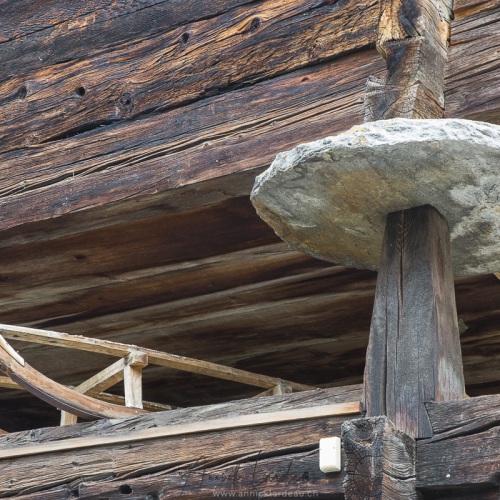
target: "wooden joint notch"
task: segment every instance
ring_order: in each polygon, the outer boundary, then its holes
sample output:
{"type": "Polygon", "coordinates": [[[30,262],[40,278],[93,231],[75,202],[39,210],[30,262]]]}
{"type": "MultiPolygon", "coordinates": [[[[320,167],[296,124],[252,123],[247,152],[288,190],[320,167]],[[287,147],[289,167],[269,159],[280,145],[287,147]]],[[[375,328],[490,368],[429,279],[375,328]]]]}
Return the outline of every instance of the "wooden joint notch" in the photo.
{"type": "Polygon", "coordinates": [[[372,77],[368,79],[365,100],[365,121],[371,121],[394,118],[442,118],[444,114],[444,73],[447,59],[450,31],[450,21],[452,17],[452,5],[450,0],[382,0],[380,4],[380,16],[377,34],[377,50],[387,61],[387,77],[382,79],[372,77]]]}
{"type": "Polygon", "coordinates": [[[369,77],[367,82],[365,98],[365,121],[372,121],[393,118],[439,118],[443,116],[444,110],[444,72],[446,61],[446,55],[429,42],[427,38],[417,37],[387,42],[385,46],[387,55],[387,76],[382,79],[374,77],[369,77]]]}

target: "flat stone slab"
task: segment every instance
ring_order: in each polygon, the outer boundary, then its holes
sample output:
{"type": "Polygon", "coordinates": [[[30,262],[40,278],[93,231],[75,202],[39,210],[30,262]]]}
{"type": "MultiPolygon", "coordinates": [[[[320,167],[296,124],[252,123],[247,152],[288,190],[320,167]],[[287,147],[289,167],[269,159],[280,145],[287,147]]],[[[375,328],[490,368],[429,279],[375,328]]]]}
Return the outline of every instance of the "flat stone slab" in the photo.
{"type": "Polygon", "coordinates": [[[267,171],[257,177],[251,198],[258,213],[291,247],[321,259],[351,267],[378,269],[386,217],[388,213],[428,204],[433,206],[447,219],[451,233],[454,274],[467,275],[500,271],[500,126],[476,121],[452,119],[430,120],[393,119],[363,124],[337,136],[301,145],[288,152],[280,153],[267,171]]]}

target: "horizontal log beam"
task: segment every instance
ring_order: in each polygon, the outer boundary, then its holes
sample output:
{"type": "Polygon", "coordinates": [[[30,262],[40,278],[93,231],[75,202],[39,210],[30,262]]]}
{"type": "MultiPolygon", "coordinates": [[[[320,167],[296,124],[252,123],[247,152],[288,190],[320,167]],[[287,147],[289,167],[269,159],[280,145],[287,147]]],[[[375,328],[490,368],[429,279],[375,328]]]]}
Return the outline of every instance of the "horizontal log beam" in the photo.
{"type": "MultiPolygon", "coordinates": [[[[3,461],[0,473],[0,494],[14,494],[30,488],[31,493],[57,486],[68,485],[76,479],[89,481],[98,480],[111,474],[118,480],[129,477],[132,472],[135,477],[147,474],[172,471],[180,466],[191,470],[190,463],[195,462],[200,466],[208,467],[230,465],[235,460],[247,461],[254,457],[254,463],[267,457],[287,455],[317,449],[319,438],[328,435],[339,435],[341,423],[346,419],[345,415],[275,423],[200,433],[192,436],[184,435],[151,439],[144,443],[132,442],[125,446],[118,444],[78,449],[62,453],[53,453],[48,461],[46,455],[34,455],[3,461]]],[[[356,386],[255,399],[251,399],[216,405],[149,414],[139,419],[134,418],[121,421],[106,420],[62,428],[43,429],[0,437],[0,450],[12,450],[17,446],[42,446],[46,443],[59,443],[61,439],[76,438],[94,439],[97,434],[103,438],[124,436],[132,432],[143,431],[195,424],[200,426],[204,423],[243,417],[251,419],[255,417],[262,419],[269,415],[297,411],[309,412],[311,408],[329,408],[333,404],[352,401],[353,395],[360,396],[360,387],[356,386]]]]}
{"type": "Polygon", "coordinates": [[[79,496],[90,500],[104,498],[122,500],[124,491],[129,491],[135,495],[146,495],[155,492],[159,498],[170,498],[199,499],[230,495],[236,498],[307,498],[337,500],[345,499],[343,485],[344,473],[324,474],[319,469],[319,451],[317,445],[311,450],[269,457],[236,457],[226,465],[213,465],[194,462],[185,464],[174,470],[137,478],[82,483],[78,487],[79,496]]]}
{"type": "Polygon", "coordinates": [[[0,460],[28,456],[94,447],[129,443],[173,436],[177,436],[245,427],[250,427],[298,421],[343,415],[356,415],[361,413],[362,407],[361,402],[348,402],[329,405],[270,413],[249,415],[205,421],[160,428],[149,429],[128,433],[124,435],[74,438],[54,443],[42,444],[34,446],[24,446],[0,450],[0,460]]]}
{"type": "Polygon", "coordinates": [[[496,1],[489,3],[479,3],[477,7],[489,5],[491,8],[474,12],[466,12],[467,16],[455,19],[451,25],[451,45],[449,51],[449,60],[446,77],[446,102],[445,117],[456,117],[500,123],[500,68],[498,64],[498,47],[500,43],[500,4],[496,1]]]}
{"type": "Polygon", "coordinates": [[[5,196],[0,201],[0,230],[24,223],[47,219],[78,211],[121,201],[127,203],[133,198],[149,196],[233,174],[237,174],[266,167],[278,152],[289,148],[302,140],[312,140],[321,135],[334,134],[362,121],[364,85],[368,75],[381,73],[384,65],[373,50],[340,59],[335,65],[326,65],[304,70],[250,88],[232,92],[146,119],[118,124],[53,143],[0,154],[0,191],[5,196]]]}
{"type": "Polygon", "coordinates": [[[47,66],[24,74],[16,74],[0,83],[0,95],[4,95],[0,125],[0,147],[5,150],[52,141],[115,122],[179,106],[235,86],[247,85],[367,47],[374,43],[378,11],[376,2],[361,5],[357,0],[344,0],[340,3],[321,2],[312,5],[298,0],[269,0],[252,6],[251,12],[245,5],[233,9],[229,12],[173,29],[157,30],[154,36],[135,37],[133,43],[119,43],[94,55],[47,66]]]}
{"type": "Polygon", "coordinates": [[[470,490],[471,492],[485,490],[485,496],[492,489],[498,491],[498,472],[500,468],[500,457],[498,453],[500,446],[500,436],[498,432],[500,421],[500,395],[493,395],[462,400],[427,404],[429,417],[435,433],[432,438],[417,441],[417,487],[425,491],[449,491],[450,495],[459,491],[464,492],[470,490]]]}

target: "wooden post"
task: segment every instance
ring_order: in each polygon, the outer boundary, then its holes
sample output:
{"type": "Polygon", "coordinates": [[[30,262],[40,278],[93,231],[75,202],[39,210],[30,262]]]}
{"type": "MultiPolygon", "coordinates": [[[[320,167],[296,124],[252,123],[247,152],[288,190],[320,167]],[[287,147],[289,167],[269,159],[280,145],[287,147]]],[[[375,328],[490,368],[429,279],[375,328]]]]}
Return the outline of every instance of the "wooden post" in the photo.
{"type": "Polygon", "coordinates": [[[448,226],[443,217],[433,207],[425,206],[389,214],[385,233],[365,370],[365,403],[368,416],[387,415],[397,428],[410,436],[419,438],[432,436],[432,430],[424,404],[431,401],[441,401],[465,398],[465,394],[458,325],[456,311],[448,226]]]}
{"type": "Polygon", "coordinates": [[[386,417],[376,417],[351,420],[343,423],[341,435],[346,457],[345,469],[347,474],[344,480],[345,499],[375,499],[414,500],[418,498],[415,488],[416,479],[415,468],[416,449],[414,440],[405,434],[395,429],[386,417]]]}
{"type": "Polygon", "coordinates": [[[143,408],[142,395],[142,370],[148,363],[148,358],[146,354],[142,352],[131,352],[126,359],[127,361],[123,369],[124,381],[125,405],[129,407],[143,408]]]}

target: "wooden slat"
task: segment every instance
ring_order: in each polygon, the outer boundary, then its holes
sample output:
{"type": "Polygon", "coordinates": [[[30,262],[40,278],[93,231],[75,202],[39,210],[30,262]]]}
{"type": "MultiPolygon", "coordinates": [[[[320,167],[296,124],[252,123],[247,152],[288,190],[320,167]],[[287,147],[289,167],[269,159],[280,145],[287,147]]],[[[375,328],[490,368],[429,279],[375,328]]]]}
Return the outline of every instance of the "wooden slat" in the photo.
{"type": "Polygon", "coordinates": [[[75,438],[64,441],[34,446],[17,447],[10,450],[4,449],[0,451],[0,459],[2,459],[70,450],[115,444],[121,444],[173,436],[231,429],[242,427],[249,427],[304,420],[343,415],[358,414],[363,410],[360,402],[350,402],[293,410],[288,410],[272,413],[248,415],[223,419],[199,422],[162,428],[147,429],[119,436],[75,438]]]}
{"type": "MultiPolygon", "coordinates": [[[[255,374],[241,370],[212,363],[135,346],[75,335],[37,329],[0,324],[0,331],[6,338],[70,348],[121,357],[133,350],[138,350],[147,355],[150,363],[158,365],[243,383],[259,387],[270,388],[279,384],[281,379],[255,374]]],[[[293,382],[286,381],[294,390],[310,390],[310,386],[293,382]]]]}

